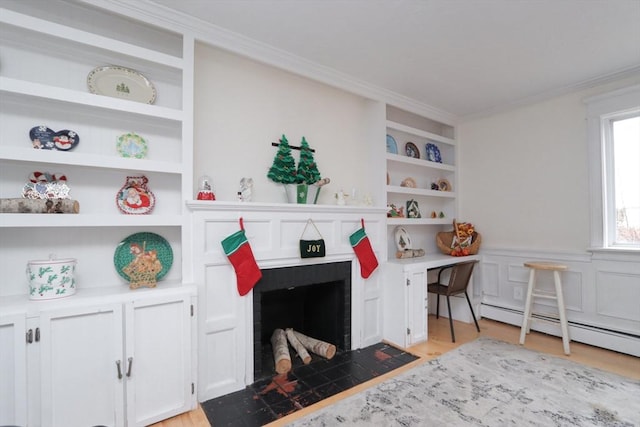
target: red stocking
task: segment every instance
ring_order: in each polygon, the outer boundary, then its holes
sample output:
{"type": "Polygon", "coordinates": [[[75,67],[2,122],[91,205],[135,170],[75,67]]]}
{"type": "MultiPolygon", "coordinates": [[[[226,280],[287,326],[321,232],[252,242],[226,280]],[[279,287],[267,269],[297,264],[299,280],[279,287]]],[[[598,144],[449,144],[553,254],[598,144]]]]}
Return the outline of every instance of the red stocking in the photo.
{"type": "Polygon", "coordinates": [[[243,296],[249,292],[261,278],[262,274],[256,262],[250,245],[245,235],[242,217],[239,221],[242,229],[227,237],[221,242],[224,251],[232,265],[235,271],[237,279],[237,288],[240,295],[243,296]]]}
{"type": "Polygon", "coordinates": [[[364,228],[364,221],[362,218],[362,228],[350,235],[349,239],[360,264],[361,270],[361,276],[366,280],[378,266],[378,262],[367,235],[366,234],[364,228]]]}

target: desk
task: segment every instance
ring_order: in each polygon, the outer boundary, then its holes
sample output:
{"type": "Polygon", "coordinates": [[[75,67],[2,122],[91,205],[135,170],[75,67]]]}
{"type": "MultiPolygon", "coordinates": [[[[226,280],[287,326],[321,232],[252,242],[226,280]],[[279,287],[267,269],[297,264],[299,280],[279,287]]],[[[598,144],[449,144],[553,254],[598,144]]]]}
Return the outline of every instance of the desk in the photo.
{"type": "Polygon", "coordinates": [[[476,260],[478,261],[481,259],[479,255],[474,255],[459,257],[455,257],[439,253],[429,253],[422,257],[403,259],[397,259],[386,261],[390,264],[396,264],[404,266],[410,266],[427,270],[436,269],[445,266],[472,260],[476,260]]]}
{"type": "MultiPolygon", "coordinates": [[[[383,336],[385,340],[401,347],[406,348],[428,339],[428,327],[427,323],[428,307],[427,285],[428,281],[428,271],[438,269],[442,267],[471,260],[480,260],[480,256],[476,255],[461,257],[454,257],[438,253],[432,253],[418,258],[389,260],[382,265],[383,273],[383,336]]],[[[468,308],[464,302],[466,309],[464,313],[468,316],[468,308]]],[[[455,318],[456,309],[452,309],[455,318]]]]}

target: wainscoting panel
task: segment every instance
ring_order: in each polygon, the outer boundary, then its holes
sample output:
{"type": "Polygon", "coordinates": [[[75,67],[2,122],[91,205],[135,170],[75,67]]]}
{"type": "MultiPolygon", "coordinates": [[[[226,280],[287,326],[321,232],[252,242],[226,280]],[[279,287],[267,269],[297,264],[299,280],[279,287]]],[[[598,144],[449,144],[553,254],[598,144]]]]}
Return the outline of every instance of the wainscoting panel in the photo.
{"type": "Polygon", "coordinates": [[[485,262],[484,261],[479,264],[474,278],[477,284],[477,285],[474,289],[474,297],[480,296],[484,293],[485,295],[498,296],[499,294],[499,276],[500,272],[498,263],[489,261],[485,262]]]}
{"type": "MultiPolygon", "coordinates": [[[[481,252],[483,266],[481,283],[483,293],[481,315],[485,317],[517,325],[521,325],[529,273],[529,269],[522,264],[527,261],[555,261],[567,265],[569,270],[561,273],[571,339],[634,355],[640,356],[640,259],[626,254],[623,261],[593,260],[590,253],[561,253],[506,249],[483,248],[481,252]]],[[[533,312],[551,318],[552,323],[533,320],[532,329],[560,336],[560,327],[552,321],[558,318],[555,302],[537,299],[533,312]]],[[[553,290],[553,277],[551,272],[537,272],[537,280],[542,289],[553,290]]]]}
{"type": "Polygon", "coordinates": [[[597,312],[599,315],[621,319],[625,319],[640,322],[640,274],[636,274],[601,270],[596,272],[597,308],[597,312]]]}

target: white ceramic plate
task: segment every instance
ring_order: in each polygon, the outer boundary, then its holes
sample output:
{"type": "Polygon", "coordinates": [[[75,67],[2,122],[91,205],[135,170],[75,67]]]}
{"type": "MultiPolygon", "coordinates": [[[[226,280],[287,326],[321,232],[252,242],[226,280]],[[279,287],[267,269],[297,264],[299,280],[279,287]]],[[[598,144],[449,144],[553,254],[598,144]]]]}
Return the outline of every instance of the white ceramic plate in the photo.
{"type": "Polygon", "coordinates": [[[87,77],[87,82],[90,93],[150,104],[154,104],[156,97],[156,90],[154,86],[145,76],[134,70],[117,66],[100,66],[91,71],[87,77]]]}
{"type": "Polygon", "coordinates": [[[394,234],[396,245],[398,251],[402,251],[410,249],[413,249],[412,244],[411,238],[406,230],[402,227],[399,226],[395,228],[394,234]]]}

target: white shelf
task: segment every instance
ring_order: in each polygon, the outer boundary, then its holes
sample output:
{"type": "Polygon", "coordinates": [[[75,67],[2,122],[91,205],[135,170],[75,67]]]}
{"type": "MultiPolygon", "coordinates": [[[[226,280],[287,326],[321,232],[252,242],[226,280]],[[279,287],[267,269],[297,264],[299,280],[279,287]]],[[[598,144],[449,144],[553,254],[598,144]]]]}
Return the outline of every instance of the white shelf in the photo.
{"type": "Polygon", "coordinates": [[[6,77],[0,77],[0,91],[4,92],[79,105],[135,114],[177,121],[183,121],[183,112],[180,110],[109,97],[97,95],[88,92],[84,92],[57,87],[6,77]]]}
{"type": "Polygon", "coordinates": [[[387,120],[387,128],[388,128],[415,135],[424,138],[434,141],[454,146],[456,144],[455,140],[439,135],[409,126],[389,120],[387,120]]]}
{"type": "Polygon", "coordinates": [[[145,172],[156,172],[174,174],[179,174],[183,171],[181,164],[161,161],[156,161],[143,159],[123,158],[113,156],[109,157],[95,154],[88,154],[50,150],[39,150],[31,148],[5,147],[0,147],[0,159],[21,162],[32,162],[63,165],[78,166],[98,168],[145,172]]]}
{"type": "Polygon", "coordinates": [[[183,284],[179,281],[171,280],[158,280],[156,288],[147,288],[143,287],[132,291],[122,278],[113,285],[89,288],[79,286],[74,295],[68,297],[43,301],[35,300],[30,300],[26,294],[6,297],[0,297],[0,308],[3,313],[25,313],[29,316],[37,315],[44,310],[56,310],[71,307],[93,305],[102,305],[115,302],[130,301],[146,298],[152,295],[157,298],[184,293],[195,295],[196,289],[194,285],[183,284]]]}
{"type": "Polygon", "coordinates": [[[179,69],[183,69],[184,65],[184,59],[134,45],[55,23],[8,10],[3,9],[0,15],[0,22],[34,32],[39,33],[44,37],[56,37],[67,41],[84,45],[88,48],[94,49],[98,48],[121,54],[125,54],[133,58],[146,60],[157,64],[179,69]]]}
{"type": "Polygon", "coordinates": [[[449,225],[453,222],[451,218],[408,218],[387,218],[387,223],[389,226],[408,225],[449,225]]]}
{"type": "Polygon", "coordinates": [[[56,227],[132,227],[167,226],[182,226],[183,220],[182,215],[135,215],[115,214],[111,215],[75,214],[42,214],[0,213],[0,228],[29,227],[27,228],[56,227]]]}
{"type": "Polygon", "coordinates": [[[386,158],[388,162],[394,162],[399,164],[412,165],[430,169],[452,172],[454,172],[456,168],[454,166],[446,164],[434,162],[426,160],[413,158],[396,154],[386,153],[386,158]]]}
{"type": "Polygon", "coordinates": [[[445,191],[429,190],[431,189],[414,188],[390,185],[386,187],[387,193],[402,194],[418,196],[423,196],[445,198],[455,198],[457,193],[453,192],[445,191]]]}

